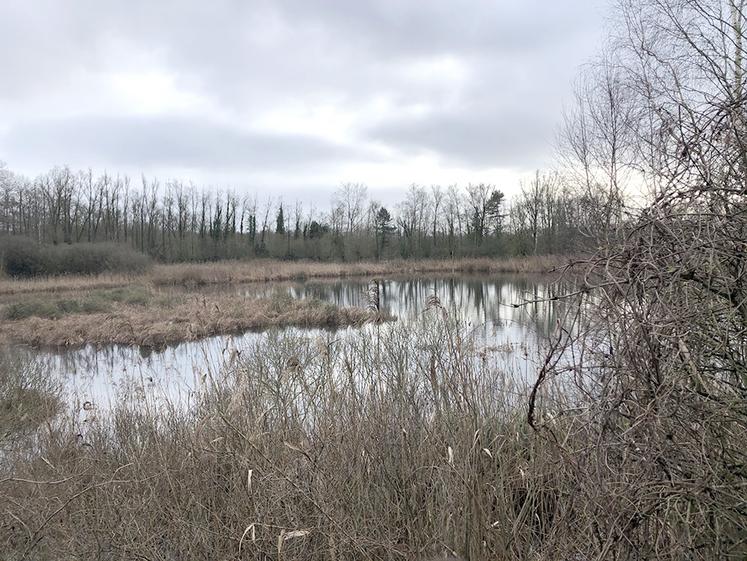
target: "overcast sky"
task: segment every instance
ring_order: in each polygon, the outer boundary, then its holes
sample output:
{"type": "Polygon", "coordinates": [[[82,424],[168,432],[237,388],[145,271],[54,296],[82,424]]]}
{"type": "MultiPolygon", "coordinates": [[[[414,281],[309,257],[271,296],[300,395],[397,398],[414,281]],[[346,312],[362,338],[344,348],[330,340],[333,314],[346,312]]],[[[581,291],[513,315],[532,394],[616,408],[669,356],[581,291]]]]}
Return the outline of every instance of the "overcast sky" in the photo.
{"type": "Polygon", "coordinates": [[[383,200],[409,184],[492,182],[510,194],[521,176],[551,163],[553,138],[577,68],[595,54],[600,44],[608,0],[421,0],[251,1],[241,0],[0,0],[0,158],[12,169],[32,176],[58,165],[187,179],[197,183],[308,199],[317,193],[323,196],[344,181],[364,182],[383,200]]]}

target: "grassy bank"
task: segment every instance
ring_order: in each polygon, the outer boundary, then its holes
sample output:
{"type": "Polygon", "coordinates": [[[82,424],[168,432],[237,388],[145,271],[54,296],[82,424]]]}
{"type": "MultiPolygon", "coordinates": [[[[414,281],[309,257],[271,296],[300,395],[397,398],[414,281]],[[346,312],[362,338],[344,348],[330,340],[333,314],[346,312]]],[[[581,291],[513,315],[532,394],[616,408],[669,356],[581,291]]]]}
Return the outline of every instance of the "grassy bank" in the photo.
{"type": "Polygon", "coordinates": [[[161,265],[155,266],[150,271],[142,272],[77,276],[73,275],[30,279],[0,279],[0,296],[38,292],[57,292],[92,289],[107,289],[139,284],[147,284],[157,286],[181,286],[190,287],[218,284],[280,281],[312,279],[376,276],[469,273],[495,274],[508,273],[545,273],[563,268],[573,259],[566,256],[538,256],[525,258],[499,259],[419,260],[346,263],[293,262],[272,260],[226,261],[213,263],[161,265]]]}
{"type": "Polygon", "coordinates": [[[159,348],[169,344],[195,340],[211,336],[278,327],[335,328],[362,324],[368,321],[384,319],[363,308],[343,308],[316,300],[296,300],[279,292],[268,298],[254,298],[228,293],[192,293],[181,291],[162,291],[146,287],[135,287],[126,289],[95,290],[75,298],[38,295],[5,305],[0,310],[5,320],[0,326],[0,341],[22,343],[44,347],[71,347],[87,344],[101,345],[116,344],[159,348]]]}

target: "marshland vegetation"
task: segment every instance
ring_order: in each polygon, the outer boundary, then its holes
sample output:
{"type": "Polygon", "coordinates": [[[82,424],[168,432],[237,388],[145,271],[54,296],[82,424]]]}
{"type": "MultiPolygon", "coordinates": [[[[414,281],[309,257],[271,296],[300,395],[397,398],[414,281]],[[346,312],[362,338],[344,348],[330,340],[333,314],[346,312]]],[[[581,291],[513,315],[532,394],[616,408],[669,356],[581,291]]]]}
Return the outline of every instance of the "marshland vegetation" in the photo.
{"type": "Polygon", "coordinates": [[[22,343],[40,347],[71,347],[89,344],[100,345],[114,344],[156,347],[218,335],[279,327],[336,328],[395,318],[370,308],[367,302],[360,302],[356,308],[312,299],[297,300],[289,297],[279,284],[288,281],[351,279],[361,280],[429,275],[481,275],[545,273],[566,268],[571,261],[569,257],[551,256],[504,260],[484,259],[362,262],[351,264],[285,262],[269,260],[223,262],[211,264],[179,264],[157,265],[147,271],[128,274],[73,275],[0,281],[0,341],[22,343]],[[251,294],[257,287],[269,283],[278,284],[278,290],[256,297],[251,294]]]}
{"type": "Polygon", "coordinates": [[[259,259],[247,261],[221,261],[213,263],[158,264],[145,271],[133,271],[87,275],[42,276],[31,278],[0,278],[0,295],[11,295],[38,292],[56,292],[116,288],[137,285],[170,286],[191,288],[210,285],[274,282],[314,279],[359,277],[380,278],[390,276],[413,276],[453,274],[496,274],[511,273],[522,274],[557,273],[573,263],[573,256],[532,256],[507,259],[483,258],[412,260],[361,261],[350,263],[324,263],[309,261],[284,261],[268,259],[259,259]]]}
{"type": "Polygon", "coordinates": [[[418,325],[386,324],[373,334],[359,331],[330,345],[301,335],[272,333],[248,347],[217,377],[208,381],[195,407],[158,407],[126,398],[88,424],[86,434],[76,437],[74,423],[47,426],[38,433],[35,449],[13,448],[0,476],[7,523],[0,528],[0,544],[19,558],[225,558],[346,558],[406,558],[455,551],[486,555],[509,551],[524,557],[560,529],[547,519],[571,488],[558,488],[557,451],[532,433],[517,406],[528,383],[494,367],[500,350],[486,351],[433,307],[418,325]]]}
{"type": "MultiPolygon", "coordinates": [[[[512,347],[484,338],[435,292],[407,321],[379,322],[318,338],[297,330],[270,330],[229,353],[221,368],[204,372],[185,405],[143,393],[118,395],[106,408],[87,403],[85,419],[65,408],[65,390],[38,373],[38,363],[12,359],[0,361],[0,417],[7,426],[0,433],[0,553],[7,559],[276,559],[423,559],[456,556],[472,560],[743,560],[747,554],[747,166],[743,33],[747,18],[743,2],[732,0],[625,0],[618,3],[619,30],[603,56],[585,69],[561,133],[562,179],[593,228],[577,228],[584,257],[565,295],[549,292],[502,304],[521,309],[549,302],[556,307],[542,342],[519,357],[512,347]],[[625,197],[625,186],[640,192],[640,209],[625,197]]],[[[261,262],[155,266],[135,277],[149,299],[177,288],[351,274],[383,276],[436,261],[382,262],[359,265],[261,262]]],[[[2,281],[3,295],[53,300],[6,309],[6,323],[100,316],[79,289],[99,291],[94,306],[138,308],[137,296],[127,304],[126,275],[107,273],[95,276],[2,281]]],[[[522,239],[528,253],[542,253],[540,230],[496,229],[498,197],[488,188],[483,205],[461,213],[463,243],[495,250],[522,239]]],[[[112,229],[115,213],[100,215],[98,232],[118,233],[159,260],[179,252],[179,231],[160,228],[171,207],[160,207],[148,183],[136,205],[154,199],[155,212],[136,224],[112,229]]],[[[325,257],[355,257],[359,206],[341,204],[335,228],[316,239],[325,257]]],[[[394,240],[384,258],[411,248],[450,248],[450,220],[412,230],[405,211],[394,240]]],[[[93,230],[84,215],[46,213],[38,206],[41,241],[66,243],[54,236],[87,237],[93,230]]],[[[223,248],[226,217],[237,216],[225,199],[210,208],[221,216],[218,230],[205,222],[205,245],[199,245],[200,227],[184,237],[185,248],[223,248]]],[[[278,207],[275,231],[257,226],[250,252],[264,233],[265,246],[293,252],[295,236],[278,207]]],[[[38,186],[70,185],[71,174],[58,170],[38,186]]],[[[376,235],[368,235],[368,252],[380,250],[376,235]]],[[[255,225],[270,222],[270,204],[255,225]]],[[[99,209],[84,200],[71,208],[99,209]]],[[[360,190],[348,188],[353,204],[360,190]]]]}
{"type": "Polygon", "coordinates": [[[191,292],[127,291],[93,291],[82,298],[61,298],[57,296],[36,296],[6,305],[3,311],[4,320],[0,329],[0,341],[18,343],[39,347],[67,348],[85,345],[129,345],[154,348],[213,336],[280,327],[336,328],[392,319],[363,308],[343,308],[317,300],[295,300],[280,292],[265,298],[252,298],[241,294],[216,292],[196,293],[191,292]]]}

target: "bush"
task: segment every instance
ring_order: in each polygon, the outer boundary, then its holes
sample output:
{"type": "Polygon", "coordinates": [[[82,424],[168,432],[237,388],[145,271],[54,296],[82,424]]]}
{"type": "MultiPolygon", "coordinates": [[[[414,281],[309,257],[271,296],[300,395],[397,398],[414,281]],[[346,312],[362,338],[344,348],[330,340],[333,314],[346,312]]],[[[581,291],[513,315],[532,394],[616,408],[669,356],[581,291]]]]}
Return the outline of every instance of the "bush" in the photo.
{"type": "Polygon", "coordinates": [[[58,381],[51,379],[46,370],[28,354],[18,349],[5,347],[0,349],[0,428],[0,446],[3,461],[11,457],[11,451],[24,444],[28,444],[26,437],[34,433],[38,428],[46,426],[60,410],[62,405],[61,394],[61,387],[58,381]]]}
{"type": "Polygon", "coordinates": [[[38,244],[26,238],[10,237],[0,242],[0,260],[4,272],[10,277],[29,277],[68,274],[94,275],[106,272],[121,272],[125,273],[142,272],[148,269],[151,264],[150,258],[125,246],[110,243],[80,244],[52,246],[38,244]]]}
{"type": "Polygon", "coordinates": [[[43,275],[48,268],[49,264],[41,246],[26,238],[8,238],[3,240],[0,249],[0,254],[3,272],[12,277],[29,277],[43,275]]]}
{"type": "Polygon", "coordinates": [[[58,263],[57,274],[99,274],[105,272],[142,272],[150,266],[151,262],[149,257],[124,246],[107,243],[99,244],[82,244],[66,246],[57,254],[64,260],[58,263]]]}

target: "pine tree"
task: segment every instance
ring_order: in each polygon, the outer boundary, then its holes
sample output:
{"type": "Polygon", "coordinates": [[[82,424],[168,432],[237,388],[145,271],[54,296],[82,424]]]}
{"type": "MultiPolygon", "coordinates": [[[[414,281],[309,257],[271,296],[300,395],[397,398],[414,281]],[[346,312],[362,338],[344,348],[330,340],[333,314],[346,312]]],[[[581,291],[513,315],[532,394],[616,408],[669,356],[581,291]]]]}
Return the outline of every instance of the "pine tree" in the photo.
{"type": "Polygon", "coordinates": [[[276,221],[276,233],[281,234],[285,234],[285,225],[284,212],[282,203],[281,203],[278,210],[276,221]]]}
{"type": "Polygon", "coordinates": [[[374,226],[376,241],[376,258],[379,259],[384,248],[387,244],[389,235],[394,232],[395,229],[392,225],[392,219],[390,214],[386,208],[381,206],[374,217],[374,226]]]}

